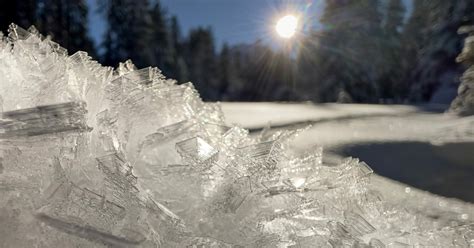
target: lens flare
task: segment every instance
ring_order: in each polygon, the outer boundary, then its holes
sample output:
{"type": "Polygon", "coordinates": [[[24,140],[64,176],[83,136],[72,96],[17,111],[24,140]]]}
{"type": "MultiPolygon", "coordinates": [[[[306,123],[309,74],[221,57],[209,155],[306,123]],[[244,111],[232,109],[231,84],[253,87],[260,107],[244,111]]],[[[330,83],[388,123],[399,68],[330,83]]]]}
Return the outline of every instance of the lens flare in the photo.
{"type": "Polygon", "coordinates": [[[276,30],[277,34],[283,38],[289,38],[293,37],[296,33],[298,26],[298,18],[293,15],[287,15],[279,19],[279,20],[276,25],[276,30]]]}

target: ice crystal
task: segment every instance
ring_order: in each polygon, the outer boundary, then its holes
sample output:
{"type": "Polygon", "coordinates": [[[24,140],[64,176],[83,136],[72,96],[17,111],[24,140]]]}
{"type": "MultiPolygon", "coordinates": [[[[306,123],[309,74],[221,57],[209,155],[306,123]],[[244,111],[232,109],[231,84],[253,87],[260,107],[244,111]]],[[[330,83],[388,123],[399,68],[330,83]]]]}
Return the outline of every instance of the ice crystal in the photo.
{"type": "Polygon", "coordinates": [[[291,139],[303,130],[273,131],[265,128],[260,135],[250,136],[248,131],[237,126],[226,126],[219,104],[202,102],[191,83],[181,84],[165,78],[157,68],[136,69],[130,61],[121,64],[117,70],[101,66],[82,51],[69,56],[65,50],[32,28],[28,31],[11,24],[8,37],[0,42],[0,105],[2,109],[0,124],[0,246],[5,247],[270,247],[398,247],[411,246],[472,247],[473,227],[463,222],[457,225],[442,225],[424,215],[387,202],[369,187],[372,171],[368,165],[351,157],[335,164],[324,164],[322,149],[316,148],[301,154],[290,149],[291,139]]]}

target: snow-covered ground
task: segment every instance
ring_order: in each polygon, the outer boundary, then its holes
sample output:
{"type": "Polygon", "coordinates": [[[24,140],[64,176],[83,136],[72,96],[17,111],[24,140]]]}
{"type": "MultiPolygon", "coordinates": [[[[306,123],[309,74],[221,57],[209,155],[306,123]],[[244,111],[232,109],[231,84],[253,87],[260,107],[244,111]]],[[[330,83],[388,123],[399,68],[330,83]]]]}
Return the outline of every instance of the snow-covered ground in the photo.
{"type": "Polygon", "coordinates": [[[387,199],[395,204],[402,204],[442,219],[449,221],[457,220],[469,222],[474,220],[474,205],[457,200],[439,197],[418,188],[449,197],[453,197],[474,203],[474,117],[460,117],[443,113],[438,108],[426,106],[422,107],[401,105],[314,104],[244,103],[222,103],[222,107],[228,123],[236,123],[255,132],[269,124],[277,128],[300,128],[310,124],[312,126],[295,139],[295,149],[302,150],[317,146],[323,146],[329,159],[338,159],[343,156],[359,157],[370,165],[378,175],[374,175],[372,187],[380,191],[387,199]]]}
{"type": "Polygon", "coordinates": [[[310,121],[318,121],[340,119],[344,119],[353,117],[376,116],[387,116],[402,115],[419,112],[419,108],[413,106],[395,105],[388,106],[384,105],[358,104],[322,104],[316,105],[309,103],[271,103],[265,102],[261,103],[245,102],[223,102],[222,108],[226,116],[227,123],[237,123],[248,129],[257,129],[267,125],[269,122],[273,126],[279,126],[310,121]]]}
{"type": "Polygon", "coordinates": [[[222,103],[222,108],[226,117],[227,124],[234,123],[246,128],[256,131],[270,124],[274,128],[282,127],[287,128],[303,127],[307,125],[313,126],[296,140],[296,146],[305,149],[310,146],[317,145],[322,145],[326,147],[336,147],[356,143],[379,142],[424,142],[436,145],[442,145],[446,143],[474,142],[474,117],[461,117],[436,111],[428,111],[436,108],[410,106],[406,105],[328,104],[313,105],[308,103],[303,104],[256,103],[222,103]]]}

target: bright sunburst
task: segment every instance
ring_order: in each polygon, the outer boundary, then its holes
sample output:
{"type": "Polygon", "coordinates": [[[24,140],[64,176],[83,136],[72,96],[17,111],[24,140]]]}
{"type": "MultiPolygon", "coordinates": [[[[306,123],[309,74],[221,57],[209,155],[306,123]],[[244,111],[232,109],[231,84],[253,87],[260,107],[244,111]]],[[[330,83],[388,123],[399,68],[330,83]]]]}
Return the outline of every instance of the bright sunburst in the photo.
{"type": "Polygon", "coordinates": [[[294,36],[297,30],[298,26],[298,18],[293,15],[287,15],[278,20],[278,21],[276,25],[276,30],[277,34],[283,38],[290,38],[294,36]]]}

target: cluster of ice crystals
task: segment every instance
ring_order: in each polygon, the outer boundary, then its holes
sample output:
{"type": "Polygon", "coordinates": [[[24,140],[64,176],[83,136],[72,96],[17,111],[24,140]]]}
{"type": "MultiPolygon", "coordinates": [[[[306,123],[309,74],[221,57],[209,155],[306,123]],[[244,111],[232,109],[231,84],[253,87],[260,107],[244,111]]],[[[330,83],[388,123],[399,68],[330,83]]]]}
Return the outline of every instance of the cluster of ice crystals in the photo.
{"type": "Polygon", "coordinates": [[[226,126],[218,104],[202,102],[192,84],[180,84],[165,78],[157,68],[136,69],[130,61],[121,64],[117,70],[102,66],[81,51],[68,57],[66,51],[55,43],[40,36],[33,27],[26,31],[12,24],[8,37],[0,42],[0,101],[2,108],[0,124],[0,247],[293,247],[407,247],[411,246],[466,247],[473,245],[474,228],[464,223],[441,227],[436,221],[398,206],[387,204],[379,194],[367,188],[373,171],[364,163],[350,157],[335,166],[322,163],[322,148],[299,154],[290,149],[290,140],[302,130],[273,132],[265,128],[260,135],[250,136],[248,131],[237,126],[226,126]]]}

